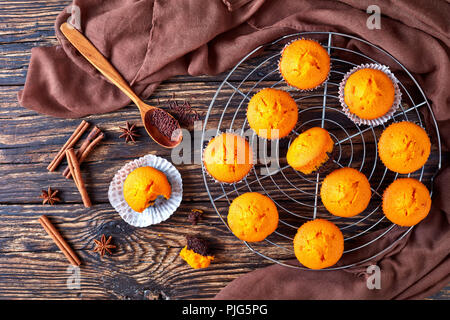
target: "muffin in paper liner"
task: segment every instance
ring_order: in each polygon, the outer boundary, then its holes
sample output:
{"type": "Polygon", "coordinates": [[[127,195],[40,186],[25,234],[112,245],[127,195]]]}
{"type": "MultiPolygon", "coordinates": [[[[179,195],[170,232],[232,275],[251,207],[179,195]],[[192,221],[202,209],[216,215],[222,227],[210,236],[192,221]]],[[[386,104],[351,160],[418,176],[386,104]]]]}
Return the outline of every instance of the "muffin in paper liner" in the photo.
{"type": "Polygon", "coordinates": [[[325,80],[313,88],[307,89],[302,89],[292,85],[287,81],[281,72],[281,61],[283,54],[284,50],[291,44],[296,41],[301,40],[309,40],[318,43],[320,46],[325,47],[316,40],[308,38],[302,38],[304,37],[301,38],[297,38],[292,40],[285,44],[285,45],[281,51],[280,58],[278,61],[278,72],[280,76],[288,86],[289,88],[293,90],[297,90],[301,92],[310,92],[315,90],[323,86],[329,79],[332,68],[332,63],[330,54],[327,52],[330,57],[330,66],[329,71],[325,80]]]}
{"type": "Polygon", "coordinates": [[[111,204],[121,217],[127,223],[136,227],[144,227],[159,223],[169,218],[176,210],[179,206],[182,200],[182,178],[175,166],[165,159],[151,154],[145,156],[129,162],[122,167],[115,175],[110,184],[108,192],[108,197],[111,204]],[[148,166],[157,169],[165,174],[171,186],[171,195],[169,199],[164,199],[162,196],[157,198],[153,206],[149,206],[141,213],[133,210],[127,203],[124,197],[123,190],[123,185],[128,174],[139,167],[143,167],[148,166]]]}
{"type": "Polygon", "coordinates": [[[339,100],[343,111],[349,119],[353,121],[355,124],[360,125],[378,126],[388,121],[392,117],[399,107],[401,102],[401,92],[398,84],[399,82],[397,79],[387,66],[371,63],[373,64],[364,64],[356,66],[346,73],[340,83],[338,91],[339,95],[339,100]],[[345,102],[344,97],[344,88],[347,81],[351,74],[362,69],[372,69],[381,71],[387,75],[392,82],[394,86],[394,101],[391,107],[386,114],[378,118],[374,119],[363,119],[351,112],[345,102]]]}

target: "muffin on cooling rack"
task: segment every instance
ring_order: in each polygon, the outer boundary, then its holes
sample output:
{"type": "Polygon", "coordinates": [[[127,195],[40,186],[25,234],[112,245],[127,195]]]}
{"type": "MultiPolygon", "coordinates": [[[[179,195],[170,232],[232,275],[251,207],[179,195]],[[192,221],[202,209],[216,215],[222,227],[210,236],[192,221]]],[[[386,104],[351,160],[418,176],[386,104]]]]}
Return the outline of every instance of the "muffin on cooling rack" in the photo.
{"type": "Polygon", "coordinates": [[[371,190],[369,181],[364,174],[353,168],[340,168],[330,173],[323,181],[321,187],[320,194],[322,202],[327,210],[333,215],[343,217],[352,217],[364,211],[367,207],[371,198],[371,190]]]}
{"type": "Polygon", "coordinates": [[[316,41],[307,39],[298,39],[286,45],[282,51],[279,63],[279,71],[284,80],[291,86],[303,90],[311,90],[316,88],[325,82],[328,78],[330,71],[330,57],[327,51],[316,41]]]}
{"type": "Polygon", "coordinates": [[[277,229],[279,217],[276,206],[270,198],[257,192],[249,192],[241,195],[234,199],[229,208],[227,219],[228,225],[235,236],[244,241],[251,242],[257,242],[263,240],[277,229]]]}
{"type": "Polygon", "coordinates": [[[332,266],[338,262],[342,255],[344,250],[344,240],[343,235],[339,228],[333,223],[323,219],[314,219],[316,220],[309,221],[300,226],[294,238],[294,249],[295,255],[300,263],[306,267],[312,269],[322,269],[332,266]]]}
{"type": "Polygon", "coordinates": [[[384,123],[392,116],[397,109],[400,103],[401,94],[398,85],[398,81],[390,71],[388,67],[374,64],[365,64],[354,68],[344,76],[339,88],[339,98],[345,114],[356,124],[377,125],[384,123]]]}
{"type": "Polygon", "coordinates": [[[388,186],[383,195],[382,204],[383,211],[386,217],[392,222],[398,225],[407,227],[415,225],[424,219],[429,213],[431,206],[431,200],[428,188],[419,181],[413,178],[402,178],[396,180],[388,186]]]}
{"type": "Polygon", "coordinates": [[[404,121],[403,122],[393,123],[384,130],[379,140],[378,145],[379,155],[381,160],[386,167],[391,170],[398,173],[405,174],[411,173],[421,168],[427,161],[431,151],[431,142],[425,130],[412,122],[404,121]]]}
{"type": "Polygon", "coordinates": [[[288,135],[296,125],[298,118],[298,108],[295,101],[288,92],[281,90],[270,88],[266,88],[261,90],[252,97],[248,105],[247,112],[247,119],[250,127],[255,131],[258,136],[268,139],[273,139],[282,138],[288,135]]]}
{"type": "Polygon", "coordinates": [[[241,181],[249,172],[253,166],[253,154],[250,146],[246,139],[236,134],[230,133],[223,133],[212,139],[208,144],[203,153],[203,162],[207,173],[217,181],[227,183],[233,183],[241,181]]]}
{"type": "Polygon", "coordinates": [[[334,143],[327,130],[319,127],[314,127],[305,131],[296,137],[289,147],[286,158],[289,165],[296,170],[305,174],[309,174],[315,171],[329,160],[334,147],[334,143]]]}

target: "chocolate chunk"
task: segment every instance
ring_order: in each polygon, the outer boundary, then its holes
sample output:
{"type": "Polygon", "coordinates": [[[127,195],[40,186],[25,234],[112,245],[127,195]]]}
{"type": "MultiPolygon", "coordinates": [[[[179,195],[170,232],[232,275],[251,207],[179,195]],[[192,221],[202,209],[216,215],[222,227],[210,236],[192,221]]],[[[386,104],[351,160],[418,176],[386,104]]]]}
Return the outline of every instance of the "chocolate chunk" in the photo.
{"type": "Polygon", "coordinates": [[[194,225],[196,225],[201,217],[203,213],[203,211],[198,209],[193,209],[189,212],[188,216],[188,220],[194,225]]]}
{"type": "Polygon", "coordinates": [[[202,255],[202,256],[206,256],[210,255],[208,245],[206,241],[202,239],[192,236],[186,236],[187,244],[187,249],[192,250],[196,253],[202,255]]]}

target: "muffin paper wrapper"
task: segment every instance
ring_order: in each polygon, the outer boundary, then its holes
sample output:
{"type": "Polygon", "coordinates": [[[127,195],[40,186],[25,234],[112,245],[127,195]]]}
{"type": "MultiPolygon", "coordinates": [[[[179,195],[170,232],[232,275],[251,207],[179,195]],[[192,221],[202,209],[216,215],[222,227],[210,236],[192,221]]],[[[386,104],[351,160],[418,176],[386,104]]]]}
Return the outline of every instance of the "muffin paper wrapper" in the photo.
{"type": "Polygon", "coordinates": [[[376,126],[381,125],[391,119],[393,115],[397,110],[401,103],[401,92],[398,83],[397,79],[387,66],[382,65],[378,64],[364,64],[355,67],[345,74],[339,86],[339,100],[343,111],[349,119],[353,121],[356,125],[363,125],[376,126]],[[393,84],[395,93],[394,97],[394,101],[392,106],[385,115],[378,118],[369,120],[361,118],[351,112],[345,102],[344,97],[344,88],[347,81],[351,74],[361,69],[365,69],[366,68],[382,71],[389,77],[393,84]]]}
{"type": "Polygon", "coordinates": [[[182,179],[179,172],[172,163],[160,157],[150,154],[134,160],[124,165],[116,174],[112,180],[109,187],[108,196],[110,203],[123,219],[129,224],[136,227],[145,227],[150,225],[157,224],[169,218],[176,210],[179,206],[182,200],[182,179]],[[157,198],[153,206],[150,206],[142,212],[136,212],[128,205],[124,198],[123,191],[124,182],[129,173],[138,168],[138,167],[149,166],[159,170],[165,174],[171,186],[171,195],[168,200],[161,196],[157,198]]]}
{"type": "Polygon", "coordinates": [[[280,60],[279,58],[278,65],[278,72],[280,76],[284,81],[287,85],[287,86],[293,90],[296,90],[302,92],[310,92],[315,90],[323,86],[329,79],[331,73],[332,67],[332,63],[330,59],[330,71],[329,71],[326,79],[321,83],[315,87],[314,88],[306,89],[301,89],[290,84],[282,75],[280,66],[281,60],[282,55],[287,46],[298,40],[310,40],[316,42],[323,47],[325,47],[316,40],[308,38],[298,38],[292,40],[285,44],[285,45],[281,51],[280,60]]]}

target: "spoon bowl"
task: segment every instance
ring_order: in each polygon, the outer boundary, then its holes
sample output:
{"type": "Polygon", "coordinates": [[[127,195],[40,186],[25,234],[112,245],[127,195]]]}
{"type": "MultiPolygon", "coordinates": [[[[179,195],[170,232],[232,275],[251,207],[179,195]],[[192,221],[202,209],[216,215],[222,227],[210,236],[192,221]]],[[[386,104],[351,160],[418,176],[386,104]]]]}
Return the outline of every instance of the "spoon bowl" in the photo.
{"type": "Polygon", "coordinates": [[[166,148],[173,148],[180,144],[182,140],[182,132],[178,121],[171,115],[162,109],[147,104],[140,98],[136,95],[129,85],[119,73],[87,38],[69,23],[66,22],[60,25],[60,30],[66,38],[92,65],[131,99],[136,105],[140,111],[141,118],[147,133],[158,144],[166,148]],[[154,112],[158,112],[161,116],[167,119],[161,123],[173,125],[171,127],[173,134],[169,137],[167,132],[161,132],[160,128],[154,125],[154,112]]]}
{"type": "Polygon", "coordinates": [[[182,140],[182,132],[179,124],[177,120],[171,115],[163,110],[162,109],[145,104],[146,105],[138,107],[140,110],[144,125],[147,132],[153,139],[156,142],[162,146],[168,148],[173,148],[180,144],[182,140]],[[159,112],[163,111],[169,122],[176,124],[176,128],[172,132],[170,137],[162,132],[158,127],[152,124],[155,112],[161,113],[159,112]]]}

